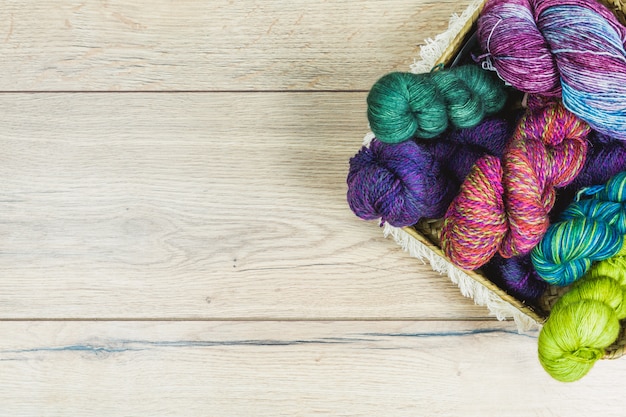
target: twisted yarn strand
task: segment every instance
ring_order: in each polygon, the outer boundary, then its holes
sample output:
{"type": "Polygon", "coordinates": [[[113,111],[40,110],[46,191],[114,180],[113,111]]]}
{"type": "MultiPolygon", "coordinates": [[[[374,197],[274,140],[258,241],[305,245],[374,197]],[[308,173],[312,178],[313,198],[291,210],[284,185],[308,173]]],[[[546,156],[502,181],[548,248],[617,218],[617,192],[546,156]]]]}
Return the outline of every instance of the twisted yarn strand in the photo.
{"type": "Polygon", "coordinates": [[[367,97],[367,114],[370,126],[377,139],[386,143],[399,143],[412,138],[430,139],[440,135],[451,125],[456,128],[471,128],[480,123],[486,116],[494,114],[503,108],[507,98],[503,83],[492,74],[475,65],[467,65],[420,74],[396,72],[385,75],[373,85],[367,97]]]}
{"type": "Polygon", "coordinates": [[[626,140],[626,51],[623,46],[626,39],[626,29],[609,9],[598,1],[582,0],[488,0],[478,21],[478,36],[488,64],[493,66],[501,77],[520,91],[562,98],[565,107],[587,122],[596,130],[622,140],[626,140]]]}
{"type": "Polygon", "coordinates": [[[561,103],[555,102],[544,103],[533,100],[529,109],[519,122],[505,150],[503,161],[487,156],[478,160],[446,212],[441,234],[442,249],[455,264],[466,269],[475,269],[485,264],[497,252],[507,258],[527,253],[537,244],[550,224],[548,214],[555,201],[555,187],[565,187],[575,178],[583,166],[587,148],[586,137],[589,132],[589,126],[564,108],[561,103]]]}
{"type": "Polygon", "coordinates": [[[504,168],[503,185],[507,192],[506,205],[509,228],[503,239],[499,252],[506,258],[529,252],[538,242],[549,224],[548,213],[555,203],[556,195],[556,188],[564,187],[574,180],[583,167],[587,150],[586,137],[590,131],[589,126],[560,105],[548,105],[539,112],[521,120],[504,158],[504,168]]]}

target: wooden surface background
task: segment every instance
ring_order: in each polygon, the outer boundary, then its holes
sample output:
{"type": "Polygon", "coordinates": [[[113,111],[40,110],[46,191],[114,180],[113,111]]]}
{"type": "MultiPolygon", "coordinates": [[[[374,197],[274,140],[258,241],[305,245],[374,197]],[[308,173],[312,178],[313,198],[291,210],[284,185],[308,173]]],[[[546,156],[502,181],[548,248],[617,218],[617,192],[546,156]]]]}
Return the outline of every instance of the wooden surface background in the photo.
{"type": "Polygon", "coordinates": [[[461,295],[454,285],[402,251],[372,222],[360,221],[349,211],[345,199],[348,159],[357,151],[367,130],[364,98],[373,82],[388,71],[408,69],[424,40],[446,30],[450,14],[464,10],[469,0],[338,1],[46,0],[35,2],[4,0],[0,14],[0,416],[622,416],[626,359],[600,362],[584,380],[573,384],[559,384],[546,375],[536,360],[536,334],[520,335],[512,322],[499,322],[461,295]]]}

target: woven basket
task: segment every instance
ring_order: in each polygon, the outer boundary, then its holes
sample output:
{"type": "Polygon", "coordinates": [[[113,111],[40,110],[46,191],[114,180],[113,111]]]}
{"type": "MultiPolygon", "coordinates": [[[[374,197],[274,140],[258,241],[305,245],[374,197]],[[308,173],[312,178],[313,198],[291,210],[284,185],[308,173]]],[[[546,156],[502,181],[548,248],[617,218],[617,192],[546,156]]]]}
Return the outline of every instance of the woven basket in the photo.
{"type": "MultiPolygon", "coordinates": [[[[568,288],[564,287],[549,287],[542,297],[534,304],[528,304],[512,296],[492,282],[481,270],[471,271],[462,270],[452,264],[442,251],[439,238],[443,220],[423,220],[411,227],[396,229],[387,225],[385,233],[393,235],[398,242],[406,249],[419,248],[411,251],[414,256],[429,260],[435,269],[448,274],[456,283],[460,278],[473,280],[468,291],[467,286],[459,284],[464,295],[474,298],[477,304],[486,305],[494,312],[493,304],[498,311],[494,313],[501,319],[512,317],[516,320],[520,329],[532,327],[527,324],[532,323],[535,327],[540,326],[547,320],[552,306],[568,288]],[[480,296],[481,300],[477,300],[477,292],[481,292],[480,296]]],[[[460,30],[441,54],[435,65],[448,65],[455,59],[472,34],[476,21],[485,2],[472,6],[462,15],[467,17],[460,30]]],[[[604,359],[614,359],[623,356],[626,352],[626,323],[624,323],[618,340],[607,350],[604,359]]],[[[611,8],[622,23],[626,25],[626,0],[602,0],[603,3],[611,8]]]]}

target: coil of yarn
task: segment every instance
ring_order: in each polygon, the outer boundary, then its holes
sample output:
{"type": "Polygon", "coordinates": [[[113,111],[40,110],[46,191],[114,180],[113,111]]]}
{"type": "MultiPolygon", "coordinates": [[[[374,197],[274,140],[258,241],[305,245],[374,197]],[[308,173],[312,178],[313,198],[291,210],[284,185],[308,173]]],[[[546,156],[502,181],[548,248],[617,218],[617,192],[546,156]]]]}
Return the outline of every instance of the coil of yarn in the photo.
{"type": "Polygon", "coordinates": [[[373,85],[367,97],[367,114],[371,129],[378,140],[387,143],[399,143],[412,138],[430,139],[442,134],[450,125],[455,128],[471,128],[480,123],[486,116],[494,114],[503,108],[507,98],[503,83],[491,73],[475,65],[466,65],[439,70],[428,73],[416,74],[404,72],[396,72],[385,75],[373,85]]]}
{"type": "Polygon", "coordinates": [[[531,100],[529,109],[520,120],[506,148],[502,160],[492,156],[481,157],[475,164],[446,212],[441,234],[442,249],[452,262],[465,269],[475,269],[485,264],[497,252],[507,258],[530,252],[548,228],[549,222],[548,214],[555,201],[555,188],[567,186],[580,171],[584,163],[587,146],[586,137],[590,131],[589,126],[563,107],[560,102],[544,102],[531,100]]]}
{"type": "Polygon", "coordinates": [[[598,1],[582,0],[488,0],[478,21],[478,37],[487,60],[483,63],[494,68],[503,79],[519,90],[530,93],[556,97],[561,96],[565,107],[587,122],[596,130],[622,140],[626,140],[626,53],[624,46],[626,31],[609,9],[598,1]]]}
{"type": "Polygon", "coordinates": [[[450,202],[475,161],[485,154],[502,155],[505,142],[511,131],[509,123],[500,119],[489,118],[473,128],[452,130],[436,141],[422,142],[408,141],[394,145],[386,144],[375,139],[371,142],[369,147],[364,147],[351,159],[347,182],[348,186],[347,199],[350,207],[357,216],[366,220],[380,219],[394,226],[401,227],[415,224],[422,218],[441,218],[450,202]]]}
{"type": "Polygon", "coordinates": [[[540,277],[551,285],[563,286],[568,285],[582,277],[594,262],[610,258],[619,253],[624,246],[624,237],[626,233],[626,172],[621,172],[610,179],[604,186],[589,188],[580,195],[590,198],[575,200],[561,215],[561,221],[551,225],[539,243],[533,250],[531,256],[533,264],[540,277]]]}
{"type": "Polygon", "coordinates": [[[554,378],[563,382],[572,382],[580,379],[589,372],[597,360],[605,356],[607,350],[618,338],[620,330],[620,321],[626,317],[626,252],[622,251],[614,257],[595,264],[591,270],[557,301],[541,331],[538,340],[538,357],[543,368],[554,378]]]}

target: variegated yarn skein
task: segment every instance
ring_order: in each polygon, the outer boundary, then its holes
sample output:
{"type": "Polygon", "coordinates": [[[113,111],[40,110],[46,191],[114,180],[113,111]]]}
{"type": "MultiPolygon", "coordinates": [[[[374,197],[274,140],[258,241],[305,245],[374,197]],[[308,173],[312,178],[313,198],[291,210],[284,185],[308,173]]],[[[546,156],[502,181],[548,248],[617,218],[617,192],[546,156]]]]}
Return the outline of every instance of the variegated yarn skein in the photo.
{"type": "Polygon", "coordinates": [[[594,262],[610,258],[625,250],[624,243],[626,232],[626,172],[620,172],[603,185],[591,187],[581,190],[578,199],[569,205],[561,215],[560,221],[551,225],[540,242],[533,250],[531,256],[533,264],[539,276],[551,285],[563,286],[568,285],[582,277],[594,262]]]}
{"type": "Polygon", "coordinates": [[[560,102],[545,102],[540,99],[534,98],[529,101],[529,108],[519,121],[517,127],[508,143],[502,160],[492,156],[486,156],[478,160],[463,183],[458,194],[446,212],[441,234],[442,248],[449,259],[462,268],[472,270],[486,263],[497,252],[507,258],[530,252],[539,241],[549,226],[548,214],[556,199],[555,188],[567,186],[579,173],[584,163],[587,150],[586,138],[590,130],[588,125],[563,107],[560,102]]]}
{"type": "Polygon", "coordinates": [[[478,38],[485,53],[481,58],[486,66],[492,66],[500,76],[518,90],[530,93],[562,98],[565,107],[587,122],[596,130],[622,140],[626,140],[626,52],[624,45],[626,38],[626,29],[608,8],[596,0],[488,0],[478,20],[478,38]]]}

